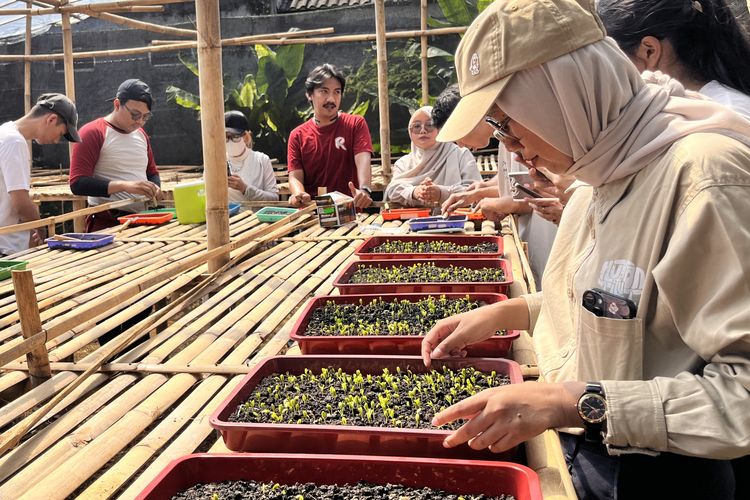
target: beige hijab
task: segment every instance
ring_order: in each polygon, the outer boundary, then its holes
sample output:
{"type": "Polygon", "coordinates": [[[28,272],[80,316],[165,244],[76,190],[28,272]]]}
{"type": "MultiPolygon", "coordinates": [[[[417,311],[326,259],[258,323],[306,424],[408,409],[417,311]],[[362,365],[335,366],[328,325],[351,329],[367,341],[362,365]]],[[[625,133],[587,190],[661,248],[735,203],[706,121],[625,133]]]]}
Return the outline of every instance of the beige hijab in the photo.
{"type": "MultiPolygon", "coordinates": [[[[399,173],[394,176],[384,195],[385,199],[389,199],[391,192],[400,184],[418,185],[425,179],[429,177],[436,185],[453,185],[461,182],[461,166],[459,162],[460,155],[456,153],[461,149],[453,143],[437,143],[429,149],[418,148],[412,141],[411,146],[411,153],[398,160],[398,167],[399,173]]],[[[409,129],[416,119],[423,118],[431,119],[432,106],[424,106],[413,113],[409,122],[409,129]]]]}
{"type": "Polygon", "coordinates": [[[731,136],[750,146],[750,122],[723,106],[684,89],[678,82],[660,74],[645,74],[646,82],[612,39],[606,38],[536,67],[516,73],[496,101],[503,111],[560,151],[574,158],[574,163],[566,173],[595,187],[634,174],[662,153],[674,142],[691,133],[709,131],[731,136]]]}

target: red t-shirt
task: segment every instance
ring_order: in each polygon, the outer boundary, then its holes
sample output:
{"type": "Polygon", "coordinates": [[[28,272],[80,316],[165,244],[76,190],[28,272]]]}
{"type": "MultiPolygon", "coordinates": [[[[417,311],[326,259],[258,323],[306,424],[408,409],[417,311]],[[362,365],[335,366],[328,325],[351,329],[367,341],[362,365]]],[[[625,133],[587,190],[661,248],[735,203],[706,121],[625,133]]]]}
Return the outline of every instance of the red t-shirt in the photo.
{"type": "Polygon", "coordinates": [[[288,145],[288,171],[300,170],[304,171],[304,187],[306,192],[312,196],[317,196],[317,188],[324,185],[328,192],[338,191],[347,195],[351,194],[347,183],[351,181],[359,188],[354,155],[364,152],[372,153],[372,144],[368,127],[362,116],[339,113],[338,119],[332,124],[319,128],[312,119],[295,128],[290,135],[288,145]]]}

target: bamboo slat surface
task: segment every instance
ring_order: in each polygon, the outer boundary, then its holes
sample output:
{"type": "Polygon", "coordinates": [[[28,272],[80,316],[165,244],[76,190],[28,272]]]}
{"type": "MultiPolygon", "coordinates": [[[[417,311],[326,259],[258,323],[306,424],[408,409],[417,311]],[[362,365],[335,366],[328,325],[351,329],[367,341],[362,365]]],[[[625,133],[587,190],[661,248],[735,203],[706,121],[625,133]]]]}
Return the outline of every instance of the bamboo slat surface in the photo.
{"type": "MultiPolygon", "coordinates": [[[[285,227],[272,243],[261,246],[225,271],[169,317],[162,318],[147,327],[156,333],[120,352],[78,386],[38,422],[16,447],[0,457],[0,499],[73,498],[134,498],[172,459],[198,451],[225,451],[222,440],[208,425],[208,417],[251,367],[267,356],[300,351],[289,343],[289,333],[309,296],[334,292],[332,281],[342,267],[354,259],[353,251],[363,238],[358,225],[324,231],[307,216],[285,227]]],[[[36,283],[42,326],[76,316],[86,307],[109,298],[143,276],[158,275],[168,264],[184,262],[205,248],[206,232],[204,225],[180,225],[174,222],[160,226],[135,226],[116,234],[116,243],[98,250],[83,251],[36,249],[25,254],[36,283]]],[[[143,289],[47,343],[53,378],[1,404],[0,421],[3,437],[19,429],[21,421],[81,376],[81,372],[102,361],[108,346],[131,333],[192,290],[207,273],[205,263],[185,269],[181,274],[143,289]],[[101,348],[93,342],[128,320],[131,326],[101,348]]],[[[552,498],[566,498],[559,452],[546,434],[530,447],[552,498]]],[[[0,282],[0,343],[21,337],[13,291],[8,282],[0,282]]],[[[29,382],[23,356],[0,370],[0,390],[8,394],[29,382]]],[[[230,235],[234,242],[257,233],[267,225],[259,223],[251,211],[244,211],[230,219],[230,235]]],[[[506,237],[506,245],[521,277],[519,257],[513,239],[506,237]]],[[[375,215],[361,218],[364,224],[381,223],[375,215]]],[[[493,233],[492,223],[484,222],[482,232],[493,233]]],[[[234,258],[250,247],[240,247],[231,252],[234,258]]]]}

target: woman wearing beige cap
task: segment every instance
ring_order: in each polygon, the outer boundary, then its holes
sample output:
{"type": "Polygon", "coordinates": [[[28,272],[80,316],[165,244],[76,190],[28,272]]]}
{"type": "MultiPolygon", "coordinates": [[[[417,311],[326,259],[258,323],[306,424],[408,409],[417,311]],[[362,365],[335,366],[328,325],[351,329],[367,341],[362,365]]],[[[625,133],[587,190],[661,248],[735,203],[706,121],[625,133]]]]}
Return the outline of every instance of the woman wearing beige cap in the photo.
{"type": "Polygon", "coordinates": [[[543,279],[543,293],[524,296],[440,321],[423,341],[422,355],[427,365],[433,359],[462,354],[465,346],[489,337],[500,328],[530,330],[544,383],[531,382],[484,391],[437,414],[432,422],[438,426],[462,417],[470,420],[445,440],[445,446],[468,445],[500,452],[553,427],[559,429],[580,498],[654,497],[666,493],[666,498],[733,498],[735,480],[728,459],[750,454],[750,222],[750,123],[728,109],[693,94],[671,79],[647,84],[613,40],[606,38],[592,3],[584,0],[497,0],[470,26],[455,55],[462,99],[437,139],[458,140],[488,116],[507,147],[532,165],[591,184],[592,189],[576,190],[566,207],[543,279]]]}

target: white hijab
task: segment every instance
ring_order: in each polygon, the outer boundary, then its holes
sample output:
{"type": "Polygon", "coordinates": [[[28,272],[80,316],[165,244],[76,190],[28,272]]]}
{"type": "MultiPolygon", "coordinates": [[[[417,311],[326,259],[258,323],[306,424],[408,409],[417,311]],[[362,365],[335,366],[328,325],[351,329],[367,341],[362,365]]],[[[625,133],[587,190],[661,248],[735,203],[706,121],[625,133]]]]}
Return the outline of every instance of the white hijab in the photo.
{"type": "MultiPolygon", "coordinates": [[[[398,160],[400,173],[394,176],[383,195],[387,200],[391,192],[399,184],[405,184],[418,185],[425,179],[429,177],[436,185],[451,185],[461,182],[461,167],[458,152],[460,148],[453,143],[436,143],[433,147],[426,149],[419,148],[412,140],[411,147],[411,153],[398,160]]],[[[409,122],[409,129],[419,115],[426,115],[431,120],[432,106],[424,106],[413,113],[409,122]]]]}
{"type": "Polygon", "coordinates": [[[725,107],[687,90],[678,82],[660,74],[644,74],[644,79],[611,38],[599,41],[530,69],[516,73],[496,101],[504,112],[563,153],[573,157],[574,163],[566,173],[595,187],[630,175],[640,170],[679,139],[691,133],[709,131],[728,135],[750,146],[750,122],[725,107]]]}

